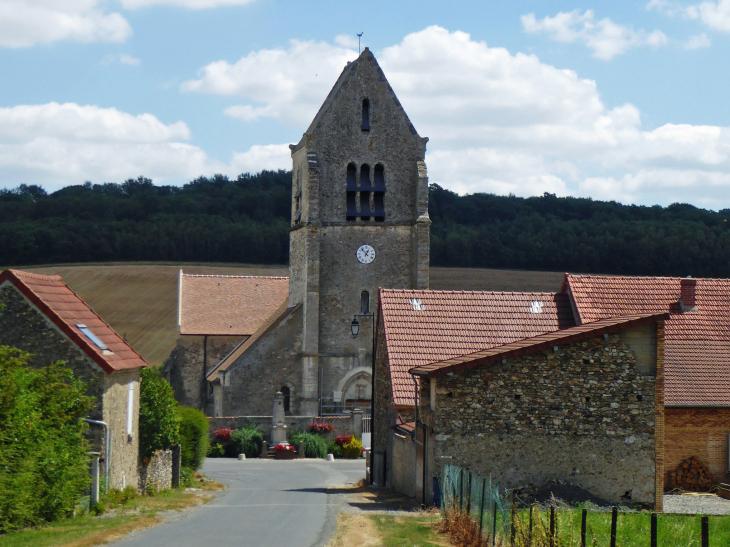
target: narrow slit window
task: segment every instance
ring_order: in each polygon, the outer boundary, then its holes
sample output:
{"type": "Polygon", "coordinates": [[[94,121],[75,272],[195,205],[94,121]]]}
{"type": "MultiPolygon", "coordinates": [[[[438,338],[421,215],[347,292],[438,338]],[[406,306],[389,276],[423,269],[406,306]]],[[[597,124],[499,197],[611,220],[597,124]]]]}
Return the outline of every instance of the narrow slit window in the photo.
{"type": "Polygon", "coordinates": [[[363,164],[360,169],[359,200],[359,215],[361,220],[370,220],[371,212],[371,191],[372,186],[370,178],[370,166],[367,164],[363,164]]]}
{"type": "Polygon", "coordinates": [[[134,382],[130,382],[128,385],[128,393],[127,416],[127,435],[133,435],[133,420],[134,398],[134,382]]]}
{"type": "Polygon", "coordinates": [[[385,220],[385,214],[384,199],[386,188],[384,170],[384,166],[381,164],[376,164],[374,171],[373,198],[373,203],[372,212],[376,222],[381,222],[385,220]]]}
{"type": "Polygon", "coordinates": [[[283,398],[283,403],[285,413],[290,411],[291,395],[290,389],[288,386],[284,386],[280,389],[284,397],[283,398]]]}
{"type": "Polygon", "coordinates": [[[370,131],[370,104],[369,99],[365,98],[367,99],[363,99],[362,106],[362,131],[370,131]]]}
{"type": "Polygon", "coordinates": [[[358,191],[357,178],[357,169],[355,163],[351,163],[347,165],[346,184],[346,218],[348,221],[357,219],[357,208],[356,199],[358,191]]]}
{"type": "Polygon", "coordinates": [[[361,314],[368,314],[370,313],[369,308],[369,292],[367,291],[362,291],[361,294],[361,314]]]}

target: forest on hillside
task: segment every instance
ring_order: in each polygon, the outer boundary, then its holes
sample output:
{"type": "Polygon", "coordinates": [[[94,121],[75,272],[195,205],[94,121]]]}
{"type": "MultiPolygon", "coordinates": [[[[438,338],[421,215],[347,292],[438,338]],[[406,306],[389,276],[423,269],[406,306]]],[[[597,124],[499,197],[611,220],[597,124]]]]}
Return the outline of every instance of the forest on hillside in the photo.
{"type": "MultiPolygon", "coordinates": [[[[182,186],[157,186],[143,176],[123,182],[70,186],[50,194],[34,184],[0,191],[0,265],[19,265],[115,261],[223,262],[285,264],[288,260],[288,235],[292,172],[283,170],[239,175],[235,180],[221,175],[198,178],[182,186]]],[[[481,193],[461,196],[434,184],[430,185],[431,265],[643,275],[686,275],[710,277],[730,277],[730,210],[708,211],[686,204],[646,207],[550,195],[526,198],[481,193]]]]}

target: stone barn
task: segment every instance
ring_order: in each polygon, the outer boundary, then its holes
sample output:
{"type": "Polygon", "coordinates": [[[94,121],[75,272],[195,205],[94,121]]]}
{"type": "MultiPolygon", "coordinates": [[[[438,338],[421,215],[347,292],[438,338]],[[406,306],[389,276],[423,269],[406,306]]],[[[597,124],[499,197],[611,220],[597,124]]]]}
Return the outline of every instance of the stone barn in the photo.
{"type": "Polygon", "coordinates": [[[175,348],[166,362],[164,371],[175,392],[175,397],[181,404],[201,409],[209,415],[214,414],[213,399],[213,385],[205,381],[206,377],[220,361],[250,338],[288,298],[288,277],[216,275],[198,275],[186,274],[180,269],[178,288],[178,324],[180,337],[175,348]]]}
{"type": "Polygon", "coordinates": [[[30,366],[43,367],[58,361],[64,361],[76,377],[88,384],[88,394],[94,398],[95,404],[90,419],[106,423],[106,427],[95,424],[91,425],[96,450],[101,452],[104,471],[110,488],[121,488],[138,485],[138,450],[139,390],[140,372],[147,364],[142,357],[65,284],[60,276],[48,276],[14,270],[5,270],[0,275],[0,345],[15,347],[31,354],[30,366]]]}

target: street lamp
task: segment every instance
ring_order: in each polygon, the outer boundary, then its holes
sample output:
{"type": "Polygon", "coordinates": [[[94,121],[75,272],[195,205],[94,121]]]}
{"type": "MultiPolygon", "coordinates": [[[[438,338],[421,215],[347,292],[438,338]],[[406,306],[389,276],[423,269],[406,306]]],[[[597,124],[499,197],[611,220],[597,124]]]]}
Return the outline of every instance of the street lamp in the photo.
{"type": "Polygon", "coordinates": [[[371,364],[371,413],[370,411],[371,437],[370,480],[370,485],[374,484],[373,471],[373,461],[372,450],[375,432],[375,372],[375,353],[376,349],[375,316],[373,312],[366,314],[355,314],[353,320],[350,325],[353,338],[355,338],[359,335],[360,324],[357,317],[369,317],[372,321],[372,350],[371,355],[372,359],[371,364]]]}

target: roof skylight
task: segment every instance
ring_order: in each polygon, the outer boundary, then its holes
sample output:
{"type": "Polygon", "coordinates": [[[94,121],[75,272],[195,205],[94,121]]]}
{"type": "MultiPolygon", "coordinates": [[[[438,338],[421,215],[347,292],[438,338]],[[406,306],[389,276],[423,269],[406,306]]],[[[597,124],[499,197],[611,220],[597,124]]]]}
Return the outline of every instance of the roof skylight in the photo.
{"type": "Polygon", "coordinates": [[[104,351],[108,351],[108,347],[84,324],[76,324],[76,327],[90,340],[100,349],[104,351]]]}
{"type": "Polygon", "coordinates": [[[420,299],[410,299],[410,302],[413,307],[414,311],[425,311],[426,308],[424,304],[423,305],[420,299]]]}
{"type": "Polygon", "coordinates": [[[542,313],[543,302],[539,301],[534,301],[531,303],[530,310],[529,308],[530,313],[537,314],[542,313]]]}

